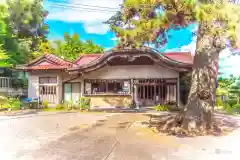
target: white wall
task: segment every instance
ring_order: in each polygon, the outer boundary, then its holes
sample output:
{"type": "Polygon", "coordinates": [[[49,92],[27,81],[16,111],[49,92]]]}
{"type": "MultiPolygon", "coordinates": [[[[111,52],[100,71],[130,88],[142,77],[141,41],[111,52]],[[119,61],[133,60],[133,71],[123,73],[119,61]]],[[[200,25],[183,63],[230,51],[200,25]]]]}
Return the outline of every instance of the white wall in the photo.
{"type": "Polygon", "coordinates": [[[28,76],[28,98],[35,98],[39,97],[37,95],[37,89],[39,82],[39,77],[40,76],[36,75],[29,73],[28,76]]]}
{"type": "Polygon", "coordinates": [[[28,98],[38,98],[37,92],[39,83],[39,77],[41,77],[56,76],[57,78],[57,102],[60,103],[62,99],[62,83],[63,77],[68,77],[65,74],[57,71],[53,72],[55,71],[51,72],[47,72],[49,73],[45,72],[44,73],[38,72],[32,73],[28,73],[28,98]]]}
{"type": "Polygon", "coordinates": [[[85,79],[89,78],[90,79],[122,79],[141,78],[176,78],[179,76],[178,72],[175,71],[161,66],[153,65],[133,65],[129,66],[107,66],[98,70],[90,72],[90,73],[84,75],[82,78],[85,79]]]}

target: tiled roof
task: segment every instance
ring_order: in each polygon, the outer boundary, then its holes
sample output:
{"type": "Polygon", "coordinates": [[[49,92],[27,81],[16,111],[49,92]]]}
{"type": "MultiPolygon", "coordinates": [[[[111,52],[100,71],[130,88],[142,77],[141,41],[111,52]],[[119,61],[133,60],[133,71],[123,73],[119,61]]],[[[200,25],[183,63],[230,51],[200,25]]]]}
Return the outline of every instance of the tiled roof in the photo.
{"type": "MultiPolygon", "coordinates": [[[[174,60],[174,61],[190,64],[194,63],[193,62],[193,58],[191,54],[192,53],[186,52],[166,52],[168,53],[163,53],[164,55],[170,59],[174,60]]],[[[83,55],[78,58],[75,62],[75,64],[79,65],[80,66],[87,64],[95,60],[103,55],[104,54],[85,54],[87,55],[83,55]]]]}
{"type": "Polygon", "coordinates": [[[88,54],[84,55],[82,55],[75,61],[75,65],[76,64],[80,66],[87,64],[93,61],[103,55],[104,54],[88,54]]]}
{"type": "Polygon", "coordinates": [[[36,66],[22,67],[22,69],[31,70],[53,70],[64,69],[68,68],[66,66],[52,65],[38,65],[36,66]]]}
{"type": "Polygon", "coordinates": [[[29,66],[33,65],[41,60],[45,58],[50,61],[54,63],[56,63],[56,65],[67,66],[72,66],[73,64],[72,62],[65,60],[55,55],[51,54],[45,54],[43,55],[27,64],[27,66],[29,66]]]}
{"type": "Polygon", "coordinates": [[[27,64],[28,65],[16,67],[17,68],[27,70],[40,70],[57,69],[65,69],[74,65],[72,62],[65,60],[55,55],[51,54],[45,54],[43,55],[27,64]],[[46,61],[48,62],[43,62],[46,61]]]}
{"type": "Polygon", "coordinates": [[[189,64],[193,64],[193,58],[191,54],[192,53],[186,52],[167,52],[169,53],[164,53],[165,56],[175,61],[176,61],[189,64]]]}
{"type": "MultiPolygon", "coordinates": [[[[55,55],[51,54],[45,54],[37,59],[22,67],[16,67],[18,68],[26,70],[38,70],[57,69],[64,69],[69,68],[75,65],[82,66],[90,63],[97,59],[103,55],[102,53],[98,54],[88,54],[82,55],[73,63],[69,61],[63,59],[55,55]],[[45,59],[51,63],[38,63],[45,59]]],[[[189,52],[170,52],[168,53],[162,53],[167,57],[175,61],[184,63],[191,64],[193,63],[193,58],[189,52]]]]}
{"type": "Polygon", "coordinates": [[[72,62],[65,60],[55,55],[51,54],[45,54],[44,57],[60,65],[65,66],[71,66],[74,64],[72,62]]]}

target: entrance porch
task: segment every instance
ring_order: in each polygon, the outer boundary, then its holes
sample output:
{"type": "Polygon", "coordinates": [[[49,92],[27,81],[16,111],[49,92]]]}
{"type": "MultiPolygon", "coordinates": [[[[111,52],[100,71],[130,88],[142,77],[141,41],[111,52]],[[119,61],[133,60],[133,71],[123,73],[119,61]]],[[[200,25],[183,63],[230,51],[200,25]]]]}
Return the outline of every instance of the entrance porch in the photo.
{"type": "Polygon", "coordinates": [[[158,104],[174,105],[178,105],[178,88],[179,90],[178,83],[178,79],[176,78],[165,78],[161,79],[137,79],[133,80],[134,96],[134,101],[137,105],[142,106],[152,106],[158,104]]]}

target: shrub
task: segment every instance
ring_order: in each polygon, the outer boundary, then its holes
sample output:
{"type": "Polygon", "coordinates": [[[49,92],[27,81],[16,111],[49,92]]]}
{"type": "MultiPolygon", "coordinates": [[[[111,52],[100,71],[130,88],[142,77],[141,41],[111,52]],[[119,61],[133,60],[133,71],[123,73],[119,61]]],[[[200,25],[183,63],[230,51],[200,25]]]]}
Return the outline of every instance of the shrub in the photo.
{"type": "Polygon", "coordinates": [[[29,102],[28,105],[29,109],[35,109],[39,108],[39,105],[37,101],[32,101],[34,102],[29,102]]]}
{"type": "Polygon", "coordinates": [[[127,98],[124,98],[123,103],[125,107],[131,107],[132,104],[132,100],[127,98]]]}
{"type": "Polygon", "coordinates": [[[43,104],[43,108],[48,108],[49,103],[47,102],[49,101],[43,101],[42,106],[43,104]]]}
{"type": "Polygon", "coordinates": [[[232,108],[232,113],[235,113],[240,114],[240,104],[235,104],[232,108]]]}
{"type": "Polygon", "coordinates": [[[237,104],[237,99],[229,99],[225,102],[231,107],[232,107],[237,104]]]}
{"type": "Polygon", "coordinates": [[[21,101],[17,98],[16,98],[11,97],[7,99],[7,104],[4,106],[8,106],[8,108],[15,110],[19,110],[21,107],[21,101]]]}
{"type": "Polygon", "coordinates": [[[79,101],[79,105],[80,109],[86,110],[84,109],[90,109],[90,98],[86,97],[81,97],[79,101]]]}
{"type": "Polygon", "coordinates": [[[4,96],[0,96],[0,104],[3,105],[8,104],[8,98],[4,96]]]}
{"type": "Polygon", "coordinates": [[[216,100],[216,106],[223,106],[223,103],[221,97],[217,97],[216,100]]]}
{"type": "Polygon", "coordinates": [[[154,109],[154,110],[159,111],[168,111],[169,110],[167,106],[161,105],[159,104],[155,106],[154,109]]]}
{"type": "Polygon", "coordinates": [[[240,104],[236,104],[232,107],[236,109],[240,109],[240,104]]]}
{"type": "Polygon", "coordinates": [[[56,109],[59,110],[64,109],[64,107],[65,109],[64,104],[57,104],[56,109]]]}
{"type": "Polygon", "coordinates": [[[65,101],[63,104],[64,108],[67,108],[69,110],[73,109],[73,103],[70,101],[65,101]]]}

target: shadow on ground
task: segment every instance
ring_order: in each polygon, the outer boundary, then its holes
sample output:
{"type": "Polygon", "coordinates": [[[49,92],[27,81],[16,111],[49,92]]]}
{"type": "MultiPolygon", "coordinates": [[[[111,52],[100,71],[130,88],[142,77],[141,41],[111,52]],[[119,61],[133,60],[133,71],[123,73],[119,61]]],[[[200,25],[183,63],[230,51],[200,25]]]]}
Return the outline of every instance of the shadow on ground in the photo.
{"type": "Polygon", "coordinates": [[[27,115],[36,114],[42,111],[43,110],[37,109],[26,109],[28,110],[23,110],[9,111],[3,111],[5,112],[1,113],[1,116],[18,116],[27,115]]]}
{"type": "Polygon", "coordinates": [[[151,107],[143,107],[138,109],[124,108],[98,108],[92,109],[88,112],[99,112],[114,113],[146,113],[150,111],[153,111],[153,108],[151,107]]]}
{"type": "MultiPolygon", "coordinates": [[[[235,116],[231,116],[222,114],[216,114],[214,117],[214,127],[209,134],[215,136],[221,136],[226,135],[231,132],[239,128],[240,126],[240,118],[235,116]]],[[[164,131],[162,130],[166,130],[171,129],[167,124],[172,121],[173,121],[177,114],[176,112],[172,112],[174,113],[170,113],[162,114],[158,115],[149,113],[144,115],[149,117],[149,120],[147,121],[143,121],[141,124],[149,128],[154,129],[155,132],[159,132],[160,133],[164,131]],[[165,126],[169,128],[164,128],[165,126]]],[[[180,134],[173,134],[176,136],[180,138],[182,138],[186,137],[186,135],[180,134]]],[[[171,133],[165,132],[167,136],[168,135],[172,135],[171,133]]]]}

